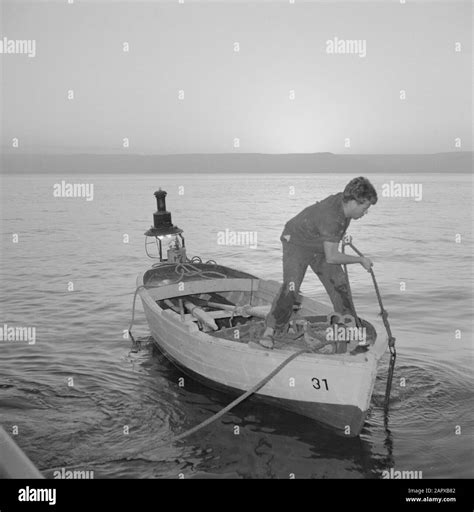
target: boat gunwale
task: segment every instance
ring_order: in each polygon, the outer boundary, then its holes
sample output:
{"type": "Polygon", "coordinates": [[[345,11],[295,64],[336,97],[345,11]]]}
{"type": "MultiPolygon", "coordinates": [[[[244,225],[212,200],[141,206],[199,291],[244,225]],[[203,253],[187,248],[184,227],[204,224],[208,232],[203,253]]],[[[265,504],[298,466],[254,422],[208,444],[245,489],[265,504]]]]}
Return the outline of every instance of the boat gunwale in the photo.
{"type": "MultiPolygon", "coordinates": [[[[276,349],[269,351],[251,347],[246,343],[239,343],[223,338],[212,336],[199,330],[192,330],[189,328],[191,324],[181,322],[179,314],[173,311],[166,313],[164,309],[159,306],[146,288],[138,288],[143,285],[143,278],[146,272],[145,270],[137,276],[137,284],[138,292],[142,300],[146,302],[149,308],[157,314],[174,328],[182,331],[187,335],[193,336],[210,345],[224,346],[234,352],[258,355],[261,357],[272,357],[277,360],[283,360],[295,352],[295,350],[276,349]]],[[[342,365],[347,366],[365,366],[377,363],[384,353],[388,346],[387,342],[377,340],[369,351],[355,355],[347,354],[327,354],[311,352],[301,354],[298,359],[313,363],[319,360],[327,364],[338,366],[342,365]],[[386,345],[380,356],[377,357],[380,349],[376,351],[376,347],[386,345]]],[[[313,303],[319,303],[315,299],[305,296],[304,298],[313,303]]],[[[268,281],[257,277],[258,283],[268,281]]],[[[202,279],[203,282],[209,283],[213,279],[202,279]]],[[[216,278],[216,282],[222,280],[222,278],[216,278]]],[[[159,345],[158,341],[154,341],[159,345]]]]}

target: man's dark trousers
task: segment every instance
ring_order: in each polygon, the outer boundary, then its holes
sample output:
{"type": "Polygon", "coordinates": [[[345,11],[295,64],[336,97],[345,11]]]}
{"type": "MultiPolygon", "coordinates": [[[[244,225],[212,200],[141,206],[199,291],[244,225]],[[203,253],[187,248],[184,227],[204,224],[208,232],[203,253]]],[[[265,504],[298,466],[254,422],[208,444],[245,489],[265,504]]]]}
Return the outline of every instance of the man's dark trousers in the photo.
{"type": "Polygon", "coordinates": [[[271,309],[265,320],[266,326],[277,330],[283,329],[290,320],[293,310],[293,305],[300,301],[299,291],[308,266],[314,271],[326,289],[335,311],[342,314],[351,314],[352,312],[349,296],[349,290],[346,276],[340,264],[328,264],[324,253],[315,253],[314,249],[293,244],[282,237],[283,259],[283,283],[272,304],[271,309]]]}

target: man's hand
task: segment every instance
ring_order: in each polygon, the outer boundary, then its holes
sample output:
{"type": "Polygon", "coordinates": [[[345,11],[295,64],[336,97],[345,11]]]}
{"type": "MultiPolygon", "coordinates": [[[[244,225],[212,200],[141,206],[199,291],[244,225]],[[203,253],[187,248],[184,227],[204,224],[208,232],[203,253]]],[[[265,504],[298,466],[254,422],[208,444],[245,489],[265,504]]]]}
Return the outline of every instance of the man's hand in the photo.
{"type": "Polygon", "coordinates": [[[372,266],[373,266],[373,263],[369,258],[365,257],[361,257],[360,260],[361,265],[363,266],[365,270],[370,271],[372,266]]]}
{"type": "Polygon", "coordinates": [[[324,250],[327,263],[332,264],[347,264],[362,263],[362,258],[359,256],[355,256],[347,254],[340,253],[338,249],[339,243],[324,241],[324,250]]]}

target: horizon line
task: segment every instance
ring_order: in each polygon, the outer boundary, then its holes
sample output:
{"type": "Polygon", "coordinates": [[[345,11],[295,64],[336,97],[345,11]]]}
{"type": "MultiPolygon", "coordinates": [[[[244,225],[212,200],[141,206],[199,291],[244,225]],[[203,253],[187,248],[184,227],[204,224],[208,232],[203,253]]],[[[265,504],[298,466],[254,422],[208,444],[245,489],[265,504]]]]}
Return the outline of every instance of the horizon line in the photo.
{"type": "Polygon", "coordinates": [[[334,153],[329,151],[309,152],[277,153],[247,152],[202,152],[198,153],[194,152],[190,153],[146,153],[140,152],[136,153],[124,152],[107,153],[87,152],[71,152],[67,153],[53,152],[24,152],[20,150],[14,150],[4,151],[0,148],[0,156],[9,156],[13,155],[18,156],[36,155],[47,156],[76,156],[80,155],[97,156],[183,156],[206,155],[256,155],[277,156],[300,155],[322,155],[345,156],[422,156],[448,154],[460,154],[473,153],[473,150],[466,150],[444,151],[432,153],[334,153]]]}

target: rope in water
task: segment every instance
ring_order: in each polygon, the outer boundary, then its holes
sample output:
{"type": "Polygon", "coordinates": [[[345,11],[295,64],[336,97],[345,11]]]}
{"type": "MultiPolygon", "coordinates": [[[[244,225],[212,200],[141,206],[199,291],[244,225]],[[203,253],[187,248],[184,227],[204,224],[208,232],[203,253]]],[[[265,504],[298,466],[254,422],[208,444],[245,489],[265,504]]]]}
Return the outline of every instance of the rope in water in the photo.
{"type": "MultiPolygon", "coordinates": [[[[300,355],[304,353],[308,353],[308,349],[302,349],[293,353],[289,356],[265,377],[251,388],[221,410],[217,413],[196,426],[181,434],[172,438],[169,442],[174,442],[185,438],[200,430],[218,419],[226,413],[235,407],[240,403],[263,387],[267,383],[286,366],[293,360],[300,355]]],[[[167,442],[162,444],[168,444],[167,442]]]]}
{"type": "MultiPolygon", "coordinates": [[[[260,389],[266,384],[286,366],[293,360],[300,355],[304,353],[308,353],[308,349],[302,349],[293,353],[289,356],[267,375],[251,388],[225,407],[213,415],[194,427],[180,434],[158,444],[153,446],[157,447],[166,446],[190,436],[214,422],[260,389]]],[[[87,462],[82,462],[76,465],[66,467],[50,468],[46,468],[39,471],[51,471],[79,467],[85,464],[93,464],[94,460],[87,462]]],[[[116,458],[101,461],[100,464],[103,464],[111,462],[117,462],[116,458]]],[[[125,460],[133,460],[137,457],[126,457],[125,460]]]]}
{"type": "MultiPolygon", "coordinates": [[[[395,343],[396,339],[392,334],[389,322],[388,321],[388,314],[383,305],[379,288],[372,268],[368,271],[371,275],[376,294],[380,308],[380,312],[388,337],[388,344],[391,355],[390,360],[385,394],[384,409],[386,414],[388,411],[389,403],[392,384],[396,357],[396,352],[395,343]]],[[[363,258],[363,254],[352,244],[352,240],[349,236],[343,243],[343,246],[348,245],[357,254],[363,258]]]]}

